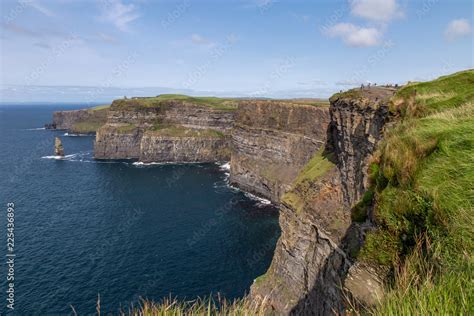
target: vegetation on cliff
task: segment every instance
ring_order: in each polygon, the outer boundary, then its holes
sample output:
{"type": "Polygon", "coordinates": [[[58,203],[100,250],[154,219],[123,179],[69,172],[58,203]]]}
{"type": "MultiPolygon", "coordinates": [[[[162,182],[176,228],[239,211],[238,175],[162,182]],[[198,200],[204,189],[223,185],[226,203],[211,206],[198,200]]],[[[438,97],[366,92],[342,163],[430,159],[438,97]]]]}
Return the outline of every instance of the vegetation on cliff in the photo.
{"type": "Polygon", "coordinates": [[[102,105],[86,110],[91,114],[88,118],[84,120],[80,120],[72,125],[71,131],[75,133],[86,134],[91,134],[97,132],[98,129],[106,123],[107,112],[110,106],[111,105],[102,105]]]}
{"type": "Polygon", "coordinates": [[[168,137],[200,137],[221,138],[225,136],[223,132],[217,130],[211,129],[196,129],[186,128],[182,126],[178,125],[160,125],[153,128],[153,129],[148,131],[148,133],[152,133],[154,135],[168,137]]]}
{"type": "Polygon", "coordinates": [[[177,94],[164,94],[154,97],[147,97],[115,100],[112,105],[114,107],[132,107],[139,108],[143,107],[146,108],[155,107],[157,108],[165,106],[171,102],[187,102],[196,105],[208,107],[216,110],[227,111],[233,111],[237,109],[237,105],[236,100],[227,98],[207,97],[195,97],[177,94]]]}
{"type": "Polygon", "coordinates": [[[311,197],[312,190],[311,188],[313,183],[317,182],[319,178],[335,167],[335,163],[331,162],[331,157],[326,154],[323,148],[321,148],[304,167],[300,172],[294,182],[291,190],[284,194],[281,201],[299,213],[305,205],[311,201],[307,200],[311,197]]]}
{"type": "Polygon", "coordinates": [[[473,292],[474,260],[474,103],[474,71],[470,70],[439,78],[430,82],[410,84],[398,91],[392,100],[391,113],[401,121],[387,130],[375,156],[370,175],[374,205],[373,218],[380,228],[368,234],[365,244],[360,253],[360,259],[392,267],[394,272],[394,282],[386,297],[373,313],[384,315],[419,314],[461,314],[474,312],[473,292]]]}
{"type": "MultiPolygon", "coordinates": [[[[169,298],[165,298],[158,303],[145,300],[141,301],[139,306],[130,307],[127,311],[122,309],[118,314],[123,316],[127,315],[132,316],[180,316],[185,315],[206,316],[215,315],[238,316],[261,316],[268,315],[262,307],[259,307],[247,298],[229,301],[219,296],[216,297],[200,298],[190,301],[186,301],[169,298]]],[[[101,309],[99,298],[96,306],[96,310],[98,315],[106,312],[101,309]]]]}

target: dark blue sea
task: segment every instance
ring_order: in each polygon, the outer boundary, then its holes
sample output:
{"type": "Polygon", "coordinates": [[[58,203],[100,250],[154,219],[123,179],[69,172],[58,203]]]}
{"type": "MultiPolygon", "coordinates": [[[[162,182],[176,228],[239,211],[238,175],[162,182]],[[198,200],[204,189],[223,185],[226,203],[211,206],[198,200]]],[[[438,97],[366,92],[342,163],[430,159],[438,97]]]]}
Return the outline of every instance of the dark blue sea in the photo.
{"type": "Polygon", "coordinates": [[[72,314],[72,306],[79,315],[94,314],[99,294],[102,313],[117,313],[144,298],[158,301],[164,297],[194,298],[218,293],[230,299],[241,297],[247,292],[254,279],[265,272],[270,263],[279,233],[277,210],[227,185],[228,171],[220,164],[138,165],[128,161],[93,161],[93,137],[64,136],[65,131],[51,131],[39,129],[46,123],[51,121],[53,111],[80,107],[61,105],[20,105],[10,106],[2,105],[0,109],[0,243],[1,269],[0,310],[2,314],[7,312],[7,237],[7,203],[14,202],[14,310],[16,315],[40,315],[72,314]],[[54,136],[61,136],[67,157],[64,161],[52,159],[54,136]]]}

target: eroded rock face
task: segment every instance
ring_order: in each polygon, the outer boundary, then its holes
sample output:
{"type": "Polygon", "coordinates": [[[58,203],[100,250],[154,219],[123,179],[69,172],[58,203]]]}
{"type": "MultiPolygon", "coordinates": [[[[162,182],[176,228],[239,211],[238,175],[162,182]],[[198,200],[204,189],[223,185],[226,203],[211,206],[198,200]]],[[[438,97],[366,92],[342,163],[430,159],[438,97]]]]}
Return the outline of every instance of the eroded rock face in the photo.
{"type": "Polygon", "coordinates": [[[82,132],[76,129],[77,124],[84,123],[90,123],[92,129],[85,132],[95,133],[95,128],[106,123],[108,109],[100,110],[80,109],[82,110],[58,111],[53,113],[53,123],[44,125],[47,129],[55,129],[66,130],[72,132],[82,132]]]}
{"type": "Polygon", "coordinates": [[[186,101],[172,100],[164,102],[159,106],[142,106],[133,104],[133,99],[130,106],[120,106],[113,103],[109,111],[107,123],[97,132],[95,146],[95,159],[137,159],[143,162],[205,162],[228,161],[230,157],[229,141],[227,136],[228,132],[233,126],[235,111],[217,109],[207,106],[194,104],[186,101]],[[210,137],[206,134],[200,137],[198,132],[196,136],[178,135],[160,135],[160,129],[168,126],[174,126],[180,129],[217,131],[221,137],[210,137]]]}
{"type": "Polygon", "coordinates": [[[277,202],[283,193],[287,191],[300,170],[309,160],[326,142],[329,113],[328,109],[306,105],[275,101],[248,101],[240,103],[232,133],[231,183],[245,190],[277,202]]]}
{"type": "Polygon", "coordinates": [[[342,96],[333,98],[330,112],[331,116],[333,146],[338,161],[338,165],[341,175],[346,204],[351,206],[358,202],[362,195],[366,190],[368,186],[367,170],[369,166],[368,161],[375,150],[377,144],[382,137],[382,129],[388,118],[388,108],[387,99],[391,97],[394,93],[393,89],[371,88],[370,94],[363,90],[359,92],[365,97],[357,98],[342,96]]]}
{"type": "Polygon", "coordinates": [[[140,155],[139,160],[143,162],[204,162],[227,161],[230,159],[230,152],[228,138],[224,137],[175,137],[155,135],[154,133],[145,132],[140,143],[140,155]]]}
{"type": "Polygon", "coordinates": [[[341,207],[343,200],[339,174],[337,168],[333,168],[322,178],[311,186],[314,194],[309,198],[310,202],[299,213],[283,203],[280,210],[280,223],[282,234],[277,244],[272,264],[266,274],[251,287],[251,295],[254,299],[265,304],[277,314],[281,315],[296,314],[294,315],[308,314],[327,315],[344,309],[341,292],[338,285],[342,283],[345,274],[350,266],[350,260],[344,251],[337,246],[344,237],[345,232],[350,225],[350,220],[341,207]],[[321,221],[321,215],[332,211],[331,218],[337,223],[337,229],[331,233],[321,221]]]}
{"type": "Polygon", "coordinates": [[[251,297],[280,315],[332,315],[345,313],[346,297],[355,297],[365,304],[370,305],[381,295],[381,286],[380,279],[370,267],[359,264],[355,265],[355,255],[362,245],[367,224],[351,223],[350,208],[355,204],[367,188],[367,163],[383,133],[382,129],[387,119],[388,112],[387,107],[388,101],[393,92],[384,90],[376,93],[363,91],[357,92],[357,98],[342,95],[331,99],[331,122],[327,129],[330,135],[325,149],[332,152],[334,167],[323,174],[299,191],[294,189],[290,192],[302,200],[298,208],[283,202],[280,215],[280,223],[282,234],[278,242],[272,263],[266,274],[255,281],[251,288],[251,297]]]}
{"type": "Polygon", "coordinates": [[[64,157],[64,150],[61,139],[59,137],[55,137],[55,142],[54,147],[55,155],[58,156],[64,157]]]}
{"type": "Polygon", "coordinates": [[[118,124],[107,124],[97,131],[94,149],[94,157],[97,159],[138,159],[140,156],[140,144],[143,133],[139,128],[129,128],[128,125],[118,124]]]}
{"type": "Polygon", "coordinates": [[[166,114],[164,118],[164,123],[181,125],[186,128],[201,129],[211,129],[224,132],[232,129],[235,115],[235,111],[225,111],[201,106],[201,107],[187,102],[171,101],[167,107],[166,114]]]}

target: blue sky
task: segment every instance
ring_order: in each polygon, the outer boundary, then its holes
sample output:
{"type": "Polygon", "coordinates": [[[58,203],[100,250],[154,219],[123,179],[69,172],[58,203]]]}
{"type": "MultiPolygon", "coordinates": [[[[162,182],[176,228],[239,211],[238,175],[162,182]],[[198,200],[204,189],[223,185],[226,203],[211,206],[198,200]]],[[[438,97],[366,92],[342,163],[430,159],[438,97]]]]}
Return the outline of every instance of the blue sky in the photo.
{"type": "Polygon", "coordinates": [[[304,1],[243,0],[239,1],[153,0],[110,0],[88,1],[58,0],[1,1],[1,101],[106,101],[122,95],[154,95],[165,92],[178,92],[235,96],[284,97],[328,97],[333,93],[365,82],[390,83],[403,83],[409,80],[426,80],[448,73],[473,67],[473,5],[471,0],[424,0],[416,1],[394,0],[304,1]]]}

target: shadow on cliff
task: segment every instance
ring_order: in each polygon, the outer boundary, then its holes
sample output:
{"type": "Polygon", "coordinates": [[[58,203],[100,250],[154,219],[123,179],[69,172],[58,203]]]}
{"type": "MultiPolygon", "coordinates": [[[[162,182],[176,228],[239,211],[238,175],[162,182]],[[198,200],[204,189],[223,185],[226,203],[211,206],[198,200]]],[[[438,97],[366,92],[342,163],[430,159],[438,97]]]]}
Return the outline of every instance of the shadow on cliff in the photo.
{"type": "MultiPolygon", "coordinates": [[[[343,315],[350,304],[354,301],[348,292],[344,290],[344,285],[350,268],[356,259],[363,242],[363,234],[361,224],[352,222],[345,232],[336,248],[331,251],[321,266],[313,284],[307,289],[307,293],[290,312],[290,315],[343,315]]],[[[332,121],[327,128],[327,141],[325,145],[324,156],[339,167],[335,149],[336,127],[332,121]]],[[[345,208],[347,212],[351,211],[350,207],[346,206],[345,208]]],[[[318,231],[318,238],[324,238],[318,231]]]]}
{"type": "Polygon", "coordinates": [[[349,269],[353,263],[359,252],[362,244],[362,235],[359,223],[352,223],[346,231],[337,249],[333,249],[322,265],[312,287],[308,289],[308,293],[297,304],[290,312],[290,315],[343,315],[348,307],[349,303],[353,301],[348,292],[344,290],[344,284],[348,274],[349,269]]]}

